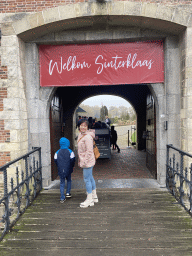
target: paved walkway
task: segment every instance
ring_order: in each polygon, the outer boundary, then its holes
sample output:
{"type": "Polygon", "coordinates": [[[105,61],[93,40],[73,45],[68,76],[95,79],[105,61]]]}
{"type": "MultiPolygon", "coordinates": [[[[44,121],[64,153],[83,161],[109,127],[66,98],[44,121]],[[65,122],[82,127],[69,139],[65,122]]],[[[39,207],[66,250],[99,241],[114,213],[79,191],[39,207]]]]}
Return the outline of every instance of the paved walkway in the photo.
{"type": "MultiPolygon", "coordinates": [[[[93,173],[96,183],[96,188],[160,188],[160,186],[150,173],[146,166],[146,153],[142,151],[139,151],[133,148],[123,148],[120,153],[112,150],[111,159],[98,159],[95,166],[94,165],[93,173]]],[[[82,169],[78,167],[78,163],[76,160],[76,164],[72,176],[72,189],[85,189],[85,185],[83,180],[82,169]]],[[[60,182],[59,178],[53,182],[49,187],[44,189],[59,189],[60,182]]]]}
{"type": "MultiPolygon", "coordinates": [[[[127,147],[127,137],[126,139],[128,129],[130,130],[132,126],[119,126],[114,128],[118,131],[118,144],[121,150],[121,153],[119,153],[115,150],[111,150],[112,155],[111,159],[98,159],[96,164],[93,170],[94,174],[94,178],[97,180],[104,179],[124,179],[145,178],[151,179],[153,177],[149,171],[146,166],[146,152],[139,151],[131,147],[127,147]]],[[[77,160],[72,177],[73,180],[78,180],[82,179],[82,169],[78,167],[78,163],[77,160]]],[[[78,136],[78,131],[77,134],[78,136]]]]}
{"type": "MultiPolygon", "coordinates": [[[[124,148],[126,149],[121,149],[121,153],[116,152],[118,151],[111,150],[112,154],[111,156],[111,160],[109,159],[98,159],[94,168],[94,175],[95,179],[119,179],[142,178],[153,178],[153,177],[149,171],[146,166],[146,152],[139,151],[133,148],[124,148]]],[[[73,173],[72,176],[73,180],[79,179],[82,178],[82,169],[78,167],[78,163],[76,162],[75,168],[73,173]]]]}
{"type": "MultiPolygon", "coordinates": [[[[149,171],[146,166],[146,153],[142,151],[139,151],[133,148],[125,148],[121,149],[121,153],[116,153],[118,152],[112,150],[111,159],[98,159],[93,169],[93,174],[97,184],[97,188],[129,188],[134,187],[132,188],[143,187],[159,187],[157,181],[153,179],[153,177],[149,171]]],[[[78,161],[76,161],[76,165],[72,174],[72,189],[78,189],[85,188],[82,173],[82,169],[78,167],[78,161]]],[[[59,189],[59,179],[53,182],[47,189],[59,189]]]]}

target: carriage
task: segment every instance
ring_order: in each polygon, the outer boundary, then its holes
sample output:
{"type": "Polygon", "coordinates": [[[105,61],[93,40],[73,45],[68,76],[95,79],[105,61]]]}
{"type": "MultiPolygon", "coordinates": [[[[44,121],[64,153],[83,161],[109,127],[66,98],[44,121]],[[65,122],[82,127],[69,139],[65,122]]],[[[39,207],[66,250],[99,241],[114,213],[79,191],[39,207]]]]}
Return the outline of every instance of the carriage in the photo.
{"type": "Polygon", "coordinates": [[[101,128],[94,128],[95,130],[95,142],[98,148],[100,153],[100,157],[98,158],[107,158],[111,159],[111,151],[110,134],[110,127],[103,122],[101,122],[102,126],[101,128]]]}

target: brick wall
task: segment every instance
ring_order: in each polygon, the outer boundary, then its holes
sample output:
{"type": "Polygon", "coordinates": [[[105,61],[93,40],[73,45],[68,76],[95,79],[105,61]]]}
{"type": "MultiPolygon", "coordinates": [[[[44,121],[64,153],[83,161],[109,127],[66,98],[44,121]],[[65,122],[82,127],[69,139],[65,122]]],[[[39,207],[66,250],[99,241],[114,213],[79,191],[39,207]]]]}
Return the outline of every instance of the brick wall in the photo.
{"type": "Polygon", "coordinates": [[[1,57],[0,60],[0,79],[7,79],[8,78],[7,75],[7,67],[5,66],[1,66],[1,57]]]}
{"type": "MultiPolygon", "coordinates": [[[[44,9],[52,7],[56,7],[60,5],[70,4],[76,2],[82,2],[81,0],[77,1],[79,0],[72,1],[74,0],[49,0],[45,1],[39,0],[22,0],[13,0],[3,1],[1,0],[0,7],[0,12],[3,13],[7,13],[26,12],[36,12],[41,11],[44,9]]],[[[83,2],[85,2],[84,0],[83,2]]]]}
{"type": "MultiPolygon", "coordinates": [[[[7,163],[11,161],[10,152],[0,152],[0,166],[2,166],[7,163]]],[[[0,184],[1,186],[1,182],[0,184]]]]}
{"type": "MultiPolygon", "coordinates": [[[[7,67],[5,66],[1,66],[1,55],[0,58],[0,79],[7,79],[8,78],[7,75],[7,67]]],[[[1,45],[1,38],[0,40],[0,47],[1,45]]],[[[1,35],[1,31],[0,29],[0,33],[1,35]]],[[[0,4],[1,6],[1,2],[0,4]]],[[[0,108],[1,110],[1,106],[0,108]]]]}
{"type": "MultiPolygon", "coordinates": [[[[88,2],[88,0],[44,0],[46,1],[38,0],[1,0],[0,3],[0,13],[8,13],[27,12],[36,12],[41,11],[48,8],[56,7],[60,5],[71,4],[81,2],[88,2]]],[[[192,4],[191,0],[190,1],[184,0],[133,0],[131,1],[140,2],[159,3],[165,4],[168,5],[181,5],[192,4]]]]}
{"type": "Polygon", "coordinates": [[[10,142],[10,130],[5,130],[4,125],[4,120],[0,120],[0,143],[10,142]]]}
{"type": "Polygon", "coordinates": [[[10,131],[9,130],[5,130],[4,127],[4,120],[0,120],[0,143],[10,142],[10,131]]]}
{"type": "Polygon", "coordinates": [[[3,98],[7,98],[7,88],[0,88],[0,111],[3,111],[3,98]]]}

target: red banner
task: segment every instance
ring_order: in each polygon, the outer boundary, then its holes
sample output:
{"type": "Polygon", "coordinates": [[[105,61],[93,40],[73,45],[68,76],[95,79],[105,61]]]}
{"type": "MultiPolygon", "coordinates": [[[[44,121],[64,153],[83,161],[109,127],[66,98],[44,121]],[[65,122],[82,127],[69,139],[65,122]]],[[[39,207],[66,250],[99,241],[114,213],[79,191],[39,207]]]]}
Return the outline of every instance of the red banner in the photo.
{"type": "Polygon", "coordinates": [[[164,62],[163,41],[150,41],[148,42],[109,43],[82,45],[43,45],[39,46],[40,62],[40,86],[78,86],[101,85],[124,84],[155,83],[159,83],[164,81],[164,62]]]}

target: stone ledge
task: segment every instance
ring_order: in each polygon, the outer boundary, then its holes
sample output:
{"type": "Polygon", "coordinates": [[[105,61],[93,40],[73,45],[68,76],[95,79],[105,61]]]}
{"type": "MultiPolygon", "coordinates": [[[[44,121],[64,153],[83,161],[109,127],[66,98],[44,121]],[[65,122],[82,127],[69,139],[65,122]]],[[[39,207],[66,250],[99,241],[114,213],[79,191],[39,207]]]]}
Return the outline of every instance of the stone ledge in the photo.
{"type": "Polygon", "coordinates": [[[48,9],[38,13],[27,14],[18,16],[14,15],[9,18],[9,20],[2,24],[2,35],[7,35],[20,34],[30,30],[44,25],[53,23],[58,21],[62,21],[79,17],[94,16],[117,15],[121,16],[126,15],[147,17],[176,23],[185,26],[189,26],[192,22],[192,14],[184,9],[171,7],[166,7],[160,4],[131,2],[117,1],[119,2],[109,2],[102,4],[94,2],[90,3],[80,3],[62,6],[57,7],[48,9]]]}

